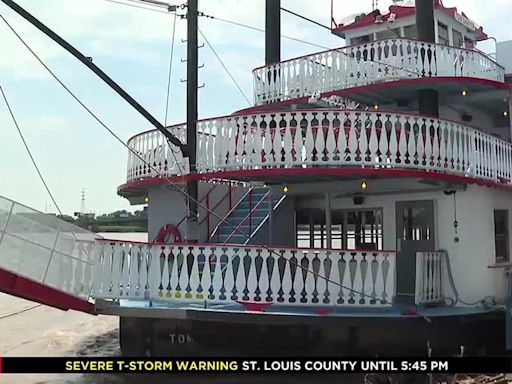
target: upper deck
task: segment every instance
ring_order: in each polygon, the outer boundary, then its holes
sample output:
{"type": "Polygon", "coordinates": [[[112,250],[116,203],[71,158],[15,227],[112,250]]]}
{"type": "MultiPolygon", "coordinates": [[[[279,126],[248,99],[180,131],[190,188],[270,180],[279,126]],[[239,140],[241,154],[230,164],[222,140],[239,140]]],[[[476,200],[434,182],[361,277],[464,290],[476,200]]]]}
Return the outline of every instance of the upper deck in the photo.
{"type": "Polygon", "coordinates": [[[393,38],[319,52],[285,61],[272,65],[258,68],[253,71],[254,81],[254,97],[256,105],[308,97],[317,92],[323,93],[341,91],[351,88],[382,83],[424,78],[471,78],[503,83],[505,79],[505,69],[483,52],[473,49],[466,49],[401,38],[393,38]]]}

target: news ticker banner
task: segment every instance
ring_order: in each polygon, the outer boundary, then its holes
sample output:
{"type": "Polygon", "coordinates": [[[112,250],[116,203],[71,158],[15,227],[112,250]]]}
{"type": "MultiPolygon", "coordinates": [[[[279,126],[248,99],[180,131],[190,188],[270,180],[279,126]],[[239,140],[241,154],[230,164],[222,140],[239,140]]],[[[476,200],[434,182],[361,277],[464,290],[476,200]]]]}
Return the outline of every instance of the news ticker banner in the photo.
{"type": "Polygon", "coordinates": [[[91,374],[96,373],[160,373],[169,374],[173,373],[224,374],[306,373],[310,374],[319,373],[323,374],[330,373],[432,373],[486,374],[512,373],[512,358],[434,358],[428,359],[394,358],[390,359],[358,358],[234,358],[82,358],[37,358],[5,357],[0,359],[0,373],[7,374],[42,373],[40,374],[63,373],[91,374]]]}

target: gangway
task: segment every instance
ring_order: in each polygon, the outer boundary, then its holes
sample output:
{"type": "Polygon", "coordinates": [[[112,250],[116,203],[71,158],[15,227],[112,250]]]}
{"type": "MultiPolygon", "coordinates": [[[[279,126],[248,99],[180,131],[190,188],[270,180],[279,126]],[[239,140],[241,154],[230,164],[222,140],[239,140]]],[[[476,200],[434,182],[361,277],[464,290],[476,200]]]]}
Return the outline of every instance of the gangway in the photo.
{"type": "Polygon", "coordinates": [[[11,200],[0,196],[0,291],[16,296],[63,310],[75,310],[94,314],[94,304],[91,299],[94,242],[98,235],[67,222],[55,216],[43,213],[11,200]]]}

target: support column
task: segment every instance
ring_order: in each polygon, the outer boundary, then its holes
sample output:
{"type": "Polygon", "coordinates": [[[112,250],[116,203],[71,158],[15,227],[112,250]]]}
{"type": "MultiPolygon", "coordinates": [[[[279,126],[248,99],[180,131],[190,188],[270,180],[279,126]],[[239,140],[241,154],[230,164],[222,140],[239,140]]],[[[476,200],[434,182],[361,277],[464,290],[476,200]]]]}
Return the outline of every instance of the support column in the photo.
{"type": "Polygon", "coordinates": [[[510,124],[510,140],[512,140],[512,98],[509,98],[508,107],[508,113],[510,124]]]}
{"type": "MultiPolygon", "coordinates": [[[[193,177],[197,172],[196,164],[197,138],[198,102],[198,4],[198,0],[188,0],[187,27],[187,153],[189,161],[189,174],[193,177]]],[[[191,242],[197,242],[199,238],[198,207],[198,181],[188,179],[186,188],[187,194],[187,240],[191,242]]]]}
{"type": "Polygon", "coordinates": [[[268,234],[268,245],[272,247],[274,240],[273,231],[274,233],[274,220],[273,215],[274,199],[273,194],[271,191],[269,198],[269,207],[268,234]]]}
{"type": "Polygon", "coordinates": [[[332,248],[332,196],[330,192],[329,192],[325,194],[325,212],[326,232],[326,248],[332,248]]]}
{"type": "Polygon", "coordinates": [[[265,64],[269,65],[277,63],[281,61],[280,53],[281,51],[281,0],[266,0],[265,36],[265,64]]]}
{"type": "MultiPolygon", "coordinates": [[[[433,0],[416,0],[416,21],[418,36],[418,40],[419,40],[431,43],[435,43],[436,35],[436,31],[434,19],[434,4],[433,0]]],[[[438,117],[439,115],[439,99],[437,90],[427,89],[422,89],[418,91],[418,105],[419,113],[422,114],[438,117]]],[[[427,55],[434,55],[434,52],[426,52],[427,55]]],[[[435,60],[435,57],[431,57],[431,60],[435,60]]]]}

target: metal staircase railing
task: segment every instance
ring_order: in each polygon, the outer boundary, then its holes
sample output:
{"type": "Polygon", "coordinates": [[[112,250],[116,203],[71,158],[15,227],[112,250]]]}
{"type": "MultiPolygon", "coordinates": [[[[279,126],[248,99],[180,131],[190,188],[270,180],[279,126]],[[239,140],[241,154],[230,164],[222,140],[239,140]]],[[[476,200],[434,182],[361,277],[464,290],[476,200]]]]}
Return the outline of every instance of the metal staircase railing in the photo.
{"type": "MultiPolygon", "coordinates": [[[[251,239],[254,238],[264,225],[269,221],[270,215],[271,214],[267,214],[260,223],[250,235],[250,238],[245,241],[244,245],[248,245],[251,239]]],[[[283,194],[283,195],[273,207],[272,210],[275,212],[280,206],[286,198],[287,194],[283,194]]]]}
{"type": "Polygon", "coordinates": [[[259,226],[261,219],[265,216],[258,216],[254,214],[261,211],[260,207],[265,201],[269,194],[267,189],[252,187],[246,194],[242,196],[229,212],[225,215],[223,219],[216,227],[210,237],[210,242],[224,243],[230,240],[232,241],[237,240],[238,243],[243,244],[247,240],[245,234],[250,235],[253,228],[259,226]],[[249,228],[246,230],[241,228],[244,223],[249,228]],[[257,191],[263,191],[262,194],[257,191]]]}

